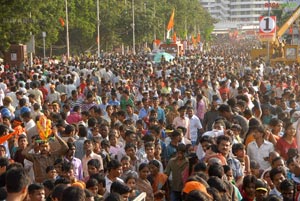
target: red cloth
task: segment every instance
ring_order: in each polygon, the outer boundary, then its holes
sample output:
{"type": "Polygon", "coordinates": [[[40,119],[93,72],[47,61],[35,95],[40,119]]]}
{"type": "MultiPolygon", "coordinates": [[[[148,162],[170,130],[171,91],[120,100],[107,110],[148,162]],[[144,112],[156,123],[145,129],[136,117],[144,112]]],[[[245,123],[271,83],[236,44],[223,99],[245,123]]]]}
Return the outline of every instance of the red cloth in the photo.
{"type": "Polygon", "coordinates": [[[282,156],[284,160],[287,160],[288,158],[287,153],[290,148],[294,148],[298,149],[297,148],[296,138],[294,138],[292,143],[290,144],[283,138],[281,138],[277,141],[276,148],[279,152],[281,156],[282,156]]]}

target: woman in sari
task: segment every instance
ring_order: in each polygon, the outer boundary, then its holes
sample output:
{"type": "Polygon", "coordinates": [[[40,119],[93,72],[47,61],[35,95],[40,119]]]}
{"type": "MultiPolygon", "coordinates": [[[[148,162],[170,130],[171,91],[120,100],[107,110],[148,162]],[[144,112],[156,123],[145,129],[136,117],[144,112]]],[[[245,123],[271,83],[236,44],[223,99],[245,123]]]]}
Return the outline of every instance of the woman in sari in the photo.
{"type": "Polygon", "coordinates": [[[139,173],[138,171],[139,176],[136,182],[136,189],[141,192],[145,192],[147,194],[146,199],[146,201],[152,201],[154,200],[154,196],[153,191],[151,184],[147,178],[149,174],[149,169],[148,164],[144,163],[141,163],[139,167],[139,173]]]}
{"type": "Polygon", "coordinates": [[[165,192],[168,188],[168,179],[167,175],[164,174],[159,172],[160,166],[159,162],[157,160],[153,160],[149,162],[150,176],[149,174],[148,179],[150,182],[151,183],[154,194],[154,200],[156,201],[160,201],[165,200],[165,195],[167,195],[169,194],[165,192]]]}

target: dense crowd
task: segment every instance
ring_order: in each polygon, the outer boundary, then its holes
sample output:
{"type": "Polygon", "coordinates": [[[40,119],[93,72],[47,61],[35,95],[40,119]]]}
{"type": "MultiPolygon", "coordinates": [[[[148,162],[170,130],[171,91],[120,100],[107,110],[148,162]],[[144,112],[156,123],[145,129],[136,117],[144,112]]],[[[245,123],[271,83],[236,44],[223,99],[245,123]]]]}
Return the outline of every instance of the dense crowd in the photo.
{"type": "Polygon", "coordinates": [[[54,59],[49,59],[49,63],[43,65],[37,57],[34,61],[34,65],[30,67],[25,63],[19,67],[13,68],[3,64],[0,71],[0,112],[1,116],[0,133],[0,200],[63,201],[72,200],[133,200],[145,192],[147,201],[162,200],[180,201],[239,200],[248,201],[281,200],[288,201],[299,200],[298,189],[300,182],[300,114],[299,65],[289,65],[277,64],[271,67],[261,59],[250,61],[248,52],[252,46],[251,41],[233,41],[227,38],[217,38],[203,51],[189,51],[186,56],[167,61],[163,58],[160,63],[155,63],[145,54],[131,55],[103,54],[99,59],[83,55],[72,58],[67,65],[62,61],[57,63],[54,59]]]}

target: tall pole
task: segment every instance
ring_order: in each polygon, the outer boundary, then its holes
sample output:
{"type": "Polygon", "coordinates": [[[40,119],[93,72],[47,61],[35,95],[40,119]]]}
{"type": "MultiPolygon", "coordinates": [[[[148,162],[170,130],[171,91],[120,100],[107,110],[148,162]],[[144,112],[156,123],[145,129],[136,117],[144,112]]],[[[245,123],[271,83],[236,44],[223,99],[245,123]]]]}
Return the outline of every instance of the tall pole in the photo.
{"type": "Polygon", "coordinates": [[[132,28],[133,32],[132,36],[133,38],[133,49],[132,50],[134,56],[136,54],[135,47],[135,19],[134,4],[134,0],[132,0],[132,28]]]}
{"type": "MultiPolygon", "coordinates": [[[[267,48],[267,60],[269,63],[270,59],[270,42],[268,39],[267,48]]],[[[268,15],[270,18],[270,0],[268,0],[268,15]]]]}
{"type": "Polygon", "coordinates": [[[68,64],[69,59],[70,55],[69,44],[69,31],[68,16],[68,4],[67,0],[65,0],[65,4],[66,20],[66,34],[67,50],[67,55],[66,64],[68,64]]]}
{"type": "Polygon", "coordinates": [[[46,32],[42,32],[43,42],[43,59],[45,63],[46,54],[45,51],[45,44],[46,32]]]}
{"type": "Polygon", "coordinates": [[[100,58],[100,17],[99,8],[100,10],[99,5],[99,0],[97,0],[97,41],[98,53],[97,51],[98,55],[98,58],[100,58]]]}

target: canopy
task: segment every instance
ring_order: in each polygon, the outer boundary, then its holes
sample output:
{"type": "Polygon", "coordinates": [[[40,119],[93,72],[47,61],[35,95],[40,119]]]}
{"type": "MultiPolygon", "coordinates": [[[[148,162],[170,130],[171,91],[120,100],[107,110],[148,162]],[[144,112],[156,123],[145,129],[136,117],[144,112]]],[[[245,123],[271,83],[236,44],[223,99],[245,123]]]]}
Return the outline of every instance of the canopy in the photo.
{"type": "Polygon", "coordinates": [[[158,52],[160,53],[156,53],[154,57],[154,62],[156,63],[160,63],[162,58],[163,56],[164,58],[168,63],[171,59],[171,62],[175,57],[172,55],[168,53],[164,52],[158,52]]]}

